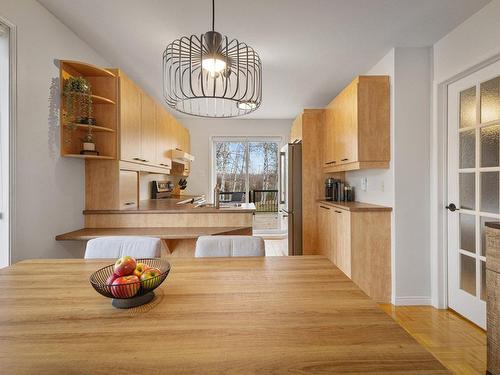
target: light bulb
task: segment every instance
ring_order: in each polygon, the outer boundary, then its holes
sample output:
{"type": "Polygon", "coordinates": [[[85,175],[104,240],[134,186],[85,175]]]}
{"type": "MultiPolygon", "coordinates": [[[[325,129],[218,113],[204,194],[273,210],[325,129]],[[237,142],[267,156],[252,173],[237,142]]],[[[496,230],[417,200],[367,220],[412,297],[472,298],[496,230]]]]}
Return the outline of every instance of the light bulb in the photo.
{"type": "Polygon", "coordinates": [[[242,101],[237,103],[238,108],[244,110],[251,110],[256,108],[256,103],[252,101],[242,101]]]}
{"type": "Polygon", "coordinates": [[[202,59],[202,65],[203,69],[211,73],[212,76],[216,76],[216,73],[220,73],[222,71],[226,68],[226,62],[223,60],[214,56],[210,56],[210,57],[207,56],[202,59]]]}

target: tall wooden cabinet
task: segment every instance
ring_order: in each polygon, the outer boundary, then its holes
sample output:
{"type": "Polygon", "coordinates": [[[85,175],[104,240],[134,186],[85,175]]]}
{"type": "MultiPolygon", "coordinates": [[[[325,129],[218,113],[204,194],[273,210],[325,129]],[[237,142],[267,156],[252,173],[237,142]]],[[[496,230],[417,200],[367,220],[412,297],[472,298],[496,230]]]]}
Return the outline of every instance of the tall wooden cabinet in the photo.
{"type": "Polygon", "coordinates": [[[391,233],[390,226],[390,208],[358,203],[341,203],[319,202],[318,207],[318,253],[328,257],[336,266],[356,283],[366,293],[378,302],[390,302],[391,289],[390,250],[391,233]]]}
{"type": "Polygon", "coordinates": [[[336,97],[330,103],[325,110],[325,118],[323,163],[324,173],[344,171],[368,168],[388,168],[390,160],[390,89],[388,76],[359,76],[352,82],[336,97]]]}

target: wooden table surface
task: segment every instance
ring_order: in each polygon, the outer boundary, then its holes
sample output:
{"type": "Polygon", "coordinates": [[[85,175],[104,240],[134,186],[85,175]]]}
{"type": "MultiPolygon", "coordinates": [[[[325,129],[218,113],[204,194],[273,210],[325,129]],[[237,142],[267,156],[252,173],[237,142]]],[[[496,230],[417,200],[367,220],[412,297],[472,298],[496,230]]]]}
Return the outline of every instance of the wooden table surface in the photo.
{"type": "Polygon", "coordinates": [[[278,374],[284,373],[355,374],[377,373],[382,374],[446,374],[444,367],[325,258],[317,256],[302,257],[230,258],[171,258],[172,270],[168,278],[156,291],[156,297],[150,304],[127,310],[113,309],[111,300],[97,294],[88,283],[88,277],[96,269],[111,262],[76,260],[41,260],[25,261],[0,271],[0,374],[119,374],[132,372],[142,374],[278,374]]]}

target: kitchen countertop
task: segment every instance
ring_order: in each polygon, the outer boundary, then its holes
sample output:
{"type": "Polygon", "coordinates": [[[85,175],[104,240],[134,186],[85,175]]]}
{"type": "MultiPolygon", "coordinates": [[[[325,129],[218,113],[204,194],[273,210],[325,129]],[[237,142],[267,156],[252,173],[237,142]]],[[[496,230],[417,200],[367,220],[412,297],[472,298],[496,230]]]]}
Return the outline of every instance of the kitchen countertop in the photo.
{"type": "Polygon", "coordinates": [[[199,196],[183,196],[178,198],[154,199],[139,201],[139,207],[135,207],[111,210],[85,210],[82,212],[86,215],[95,214],[140,214],[149,213],[153,214],[186,213],[253,213],[257,209],[253,203],[242,203],[240,207],[230,207],[217,209],[213,207],[195,207],[191,204],[176,205],[176,203],[180,201],[199,196]]]}
{"type": "Polygon", "coordinates": [[[347,210],[352,212],[371,211],[392,211],[392,208],[390,207],[383,206],[366,203],[360,202],[338,202],[332,201],[318,200],[318,203],[333,207],[340,209],[347,210]]]}

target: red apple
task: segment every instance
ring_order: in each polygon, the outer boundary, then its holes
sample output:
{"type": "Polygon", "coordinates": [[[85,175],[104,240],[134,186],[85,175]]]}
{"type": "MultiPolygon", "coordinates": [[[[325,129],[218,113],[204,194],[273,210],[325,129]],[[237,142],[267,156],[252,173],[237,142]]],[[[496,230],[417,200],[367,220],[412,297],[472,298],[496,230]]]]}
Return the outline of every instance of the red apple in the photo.
{"type": "Polygon", "coordinates": [[[117,278],[119,277],[119,276],[113,273],[113,274],[108,277],[106,281],[106,285],[112,285],[113,281],[117,278]]]}
{"type": "Polygon", "coordinates": [[[137,264],[136,260],[132,257],[128,256],[124,256],[124,257],[119,258],[116,262],[114,266],[114,273],[119,276],[125,276],[133,274],[137,264]]]}
{"type": "Polygon", "coordinates": [[[143,288],[147,289],[151,289],[155,287],[160,283],[161,279],[159,276],[161,275],[161,271],[159,269],[155,268],[150,268],[146,270],[141,274],[140,278],[143,288]]]}
{"type": "Polygon", "coordinates": [[[150,268],[149,266],[143,263],[137,263],[136,267],[133,273],[135,276],[140,277],[142,273],[146,270],[150,268]]]}
{"type": "Polygon", "coordinates": [[[138,277],[134,275],[130,275],[128,276],[124,276],[116,278],[113,282],[111,288],[112,295],[118,298],[129,298],[134,296],[139,291],[140,287],[140,281],[138,277]]]}

